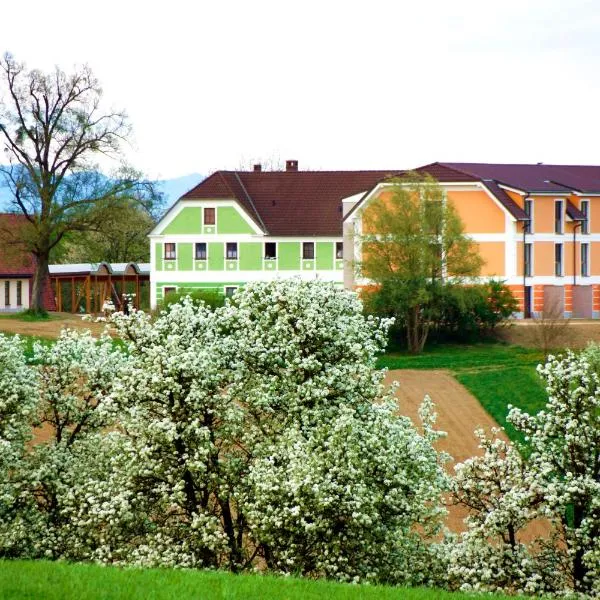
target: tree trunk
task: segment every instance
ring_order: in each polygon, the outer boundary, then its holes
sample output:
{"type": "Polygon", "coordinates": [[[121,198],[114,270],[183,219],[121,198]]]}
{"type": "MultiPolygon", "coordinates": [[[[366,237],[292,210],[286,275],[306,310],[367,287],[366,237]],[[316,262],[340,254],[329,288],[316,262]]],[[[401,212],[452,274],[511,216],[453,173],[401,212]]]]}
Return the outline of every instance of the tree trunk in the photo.
{"type": "Polygon", "coordinates": [[[43,298],[44,288],[49,276],[49,252],[42,252],[40,253],[36,253],[36,264],[33,279],[32,286],[30,310],[37,312],[47,310],[43,303],[43,298]]]}

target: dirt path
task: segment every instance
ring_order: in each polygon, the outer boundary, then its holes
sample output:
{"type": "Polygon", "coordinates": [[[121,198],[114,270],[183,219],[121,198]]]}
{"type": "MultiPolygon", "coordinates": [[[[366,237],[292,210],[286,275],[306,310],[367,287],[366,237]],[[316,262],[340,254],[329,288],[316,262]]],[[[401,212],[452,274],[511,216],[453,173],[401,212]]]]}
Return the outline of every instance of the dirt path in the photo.
{"type": "MultiPolygon", "coordinates": [[[[400,412],[410,417],[418,424],[418,408],[427,393],[435,404],[438,415],[437,428],[448,433],[446,437],[438,442],[438,449],[447,451],[454,459],[448,465],[448,471],[453,472],[453,465],[477,454],[481,454],[473,431],[481,426],[488,431],[493,427],[498,427],[497,423],[488,414],[473,395],[457,381],[449,372],[441,370],[392,370],[386,374],[386,383],[390,384],[394,381],[398,381],[400,386],[396,394],[400,404],[400,412]]],[[[453,531],[465,530],[463,520],[467,514],[466,508],[451,505],[447,522],[449,528],[453,531]]],[[[549,530],[546,523],[534,523],[525,531],[524,540],[543,535],[549,530]]],[[[501,432],[502,439],[508,438],[501,432]]]]}
{"type": "Polygon", "coordinates": [[[94,335],[100,335],[104,329],[104,324],[86,322],[82,320],[81,316],[68,313],[52,313],[50,320],[36,321],[25,321],[14,318],[10,318],[0,317],[0,332],[4,332],[32,336],[36,336],[46,338],[57,338],[63,327],[75,329],[90,329],[94,335]]]}

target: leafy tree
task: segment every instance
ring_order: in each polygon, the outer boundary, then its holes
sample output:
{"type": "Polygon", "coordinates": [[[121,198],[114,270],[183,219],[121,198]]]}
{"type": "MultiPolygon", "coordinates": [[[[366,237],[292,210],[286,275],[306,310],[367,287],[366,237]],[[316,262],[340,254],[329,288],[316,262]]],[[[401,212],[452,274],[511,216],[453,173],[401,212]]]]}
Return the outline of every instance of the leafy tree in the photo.
{"type": "Polygon", "coordinates": [[[11,193],[13,209],[27,218],[29,225],[24,231],[26,245],[36,258],[36,268],[32,285],[31,310],[41,310],[42,286],[47,276],[50,253],[68,233],[98,229],[108,214],[125,200],[152,198],[151,186],[140,181],[138,174],[121,165],[110,178],[100,173],[98,162],[99,158],[117,160],[121,158],[121,145],[131,131],[125,112],[106,110],[101,107],[102,89],[90,69],[85,65],[69,75],[57,67],[53,72],[45,73],[38,70],[30,70],[6,53],[0,63],[0,140],[10,165],[0,167],[0,171],[11,193]]]}
{"type": "Polygon", "coordinates": [[[104,216],[97,223],[97,227],[93,230],[73,232],[67,236],[60,248],[60,262],[82,263],[87,262],[149,262],[149,246],[147,236],[155,225],[155,220],[152,214],[143,206],[138,203],[126,200],[115,206],[111,199],[107,208],[101,202],[96,209],[104,216]]]}
{"type": "Polygon", "coordinates": [[[412,173],[402,178],[393,180],[389,193],[371,202],[362,212],[363,233],[361,237],[363,257],[358,267],[361,274],[376,285],[377,292],[373,302],[378,309],[393,315],[406,330],[408,348],[412,352],[422,351],[432,323],[439,317],[441,299],[447,281],[457,282],[465,278],[479,275],[482,261],[473,242],[464,233],[464,227],[453,205],[446,201],[444,190],[431,176],[412,173]]]}

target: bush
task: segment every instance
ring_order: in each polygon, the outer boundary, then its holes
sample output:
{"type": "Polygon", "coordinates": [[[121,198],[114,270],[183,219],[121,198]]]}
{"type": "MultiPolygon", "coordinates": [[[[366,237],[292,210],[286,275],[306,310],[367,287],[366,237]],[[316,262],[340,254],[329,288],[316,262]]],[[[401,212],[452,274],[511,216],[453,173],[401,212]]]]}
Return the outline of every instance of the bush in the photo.
{"type": "MultiPolygon", "coordinates": [[[[468,285],[459,284],[429,285],[421,290],[423,319],[426,323],[426,332],[429,341],[442,342],[471,342],[481,341],[493,337],[497,329],[505,323],[518,309],[518,303],[509,288],[500,282],[492,281],[484,284],[468,285]]],[[[406,303],[406,298],[412,294],[410,286],[397,286],[391,283],[384,283],[381,287],[364,293],[363,297],[366,313],[382,316],[397,316],[391,334],[394,343],[402,345],[406,337],[407,323],[402,308],[406,303]]]]}
{"type": "Polygon", "coordinates": [[[454,285],[446,285],[444,292],[439,297],[440,302],[439,319],[433,326],[434,336],[441,341],[473,342],[480,341],[493,336],[496,329],[500,326],[518,310],[518,303],[510,290],[504,284],[493,281],[488,283],[470,286],[454,285]]]}
{"type": "MultiPolygon", "coordinates": [[[[384,373],[374,369],[376,357],[385,347],[388,322],[364,316],[357,296],[327,283],[291,280],[246,285],[231,301],[214,310],[188,297],[171,304],[154,319],[142,312],[116,313],[111,317],[127,348],[114,348],[108,337],[98,341],[83,333],[65,332],[53,347],[35,346],[36,367],[28,367],[30,376],[43,382],[34,396],[38,419],[53,427],[54,436],[26,453],[19,435],[8,440],[10,490],[6,497],[11,509],[0,512],[0,555],[167,567],[249,569],[261,564],[274,571],[345,580],[404,583],[431,581],[437,560],[431,543],[444,515],[440,495],[449,486],[440,457],[432,445],[438,437],[430,404],[424,404],[421,429],[399,414],[393,396],[382,387],[384,373]]],[[[0,379],[8,389],[22,389],[13,372],[0,371],[0,379]]],[[[27,424],[17,400],[5,409],[27,424]]],[[[10,345],[10,364],[16,364],[15,349],[10,345]]]]}
{"type": "Polygon", "coordinates": [[[183,299],[189,296],[194,305],[204,304],[213,310],[224,305],[225,301],[225,295],[216,290],[210,289],[187,289],[183,288],[175,292],[169,292],[159,305],[159,309],[165,309],[176,303],[181,303],[183,299]]]}

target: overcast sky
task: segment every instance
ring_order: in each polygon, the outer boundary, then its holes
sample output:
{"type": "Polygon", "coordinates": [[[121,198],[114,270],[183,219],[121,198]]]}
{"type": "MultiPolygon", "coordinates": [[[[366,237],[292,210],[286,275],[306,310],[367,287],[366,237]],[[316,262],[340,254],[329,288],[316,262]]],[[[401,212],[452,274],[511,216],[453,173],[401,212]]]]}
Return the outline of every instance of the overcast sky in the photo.
{"type": "Polygon", "coordinates": [[[211,2],[103,0],[99,2],[31,1],[3,4],[0,44],[30,67],[51,68],[55,63],[68,70],[75,64],[87,62],[102,82],[107,101],[128,112],[135,131],[129,159],[151,177],[169,177],[252,164],[256,160],[298,159],[302,169],[408,168],[435,161],[528,162],[600,164],[600,2],[589,0],[429,0],[384,2],[373,0],[334,2],[326,0],[211,2]]]}

